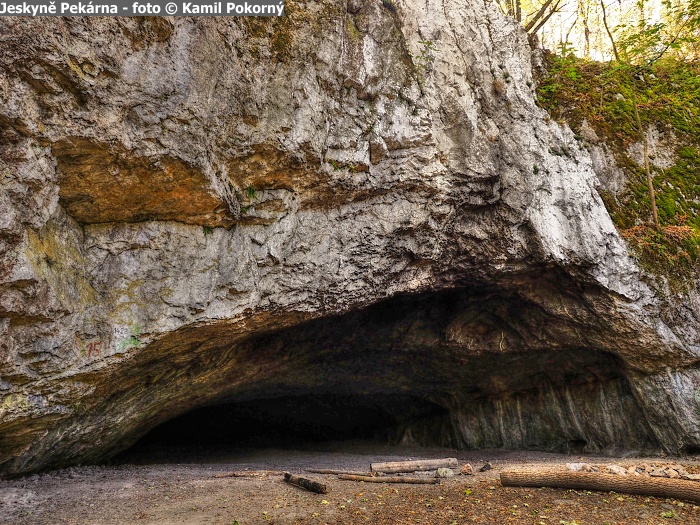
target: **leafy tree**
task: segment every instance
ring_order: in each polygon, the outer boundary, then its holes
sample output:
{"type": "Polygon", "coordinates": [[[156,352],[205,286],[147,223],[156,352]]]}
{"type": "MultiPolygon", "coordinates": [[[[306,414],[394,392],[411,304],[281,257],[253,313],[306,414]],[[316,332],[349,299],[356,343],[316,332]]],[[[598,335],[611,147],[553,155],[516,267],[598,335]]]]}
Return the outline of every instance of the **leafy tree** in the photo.
{"type": "MultiPolygon", "coordinates": [[[[640,13],[637,23],[633,25],[621,24],[613,30],[608,22],[605,0],[599,0],[604,28],[609,38],[614,57],[619,71],[629,76],[633,82],[644,78],[645,73],[650,73],[651,68],[668,52],[679,49],[685,44],[694,40],[694,35],[700,28],[700,0],[687,0],[675,4],[670,0],[662,0],[663,17],[657,21],[649,22],[644,15],[644,2],[641,0],[637,3],[640,13]]],[[[643,158],[654,226],[657,231],[661,231],[652,174],[649,159],[649,147],[647,135],[640,116],[640,106],[635,90],[631,90],[634,124],[643,148],[643,158]]]]}
{"type": "Polygon", "coordinates": [[[542,2],[532,2],[532,0],[498,0],[497,4],[503,13],[514,18],[523,24],[527,32],[532,35],[538,32],[551,18],[554,14],[558,13],[565,4],[564,0],[545,0],[542,2]],[[523,10],[527,12],[523,16],[523,10]]]}

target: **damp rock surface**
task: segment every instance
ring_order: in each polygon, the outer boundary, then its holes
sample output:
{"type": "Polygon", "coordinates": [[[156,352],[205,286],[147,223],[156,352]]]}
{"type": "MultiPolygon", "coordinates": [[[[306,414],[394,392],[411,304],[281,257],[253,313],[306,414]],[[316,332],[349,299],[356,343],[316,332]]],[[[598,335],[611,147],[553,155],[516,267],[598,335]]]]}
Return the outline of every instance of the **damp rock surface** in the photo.
{"type": "MultiPolygon", "coordinates": [[[[12,475],[110,458],[162,423],[199,407],[284,398],[350,397],[391,421],[393,441],[470,448],[496,447],[616,453],[639,451],[691,452],[700,450],[698,296],[692,291],[673,297],[636,267],[597,194],[592,161],[567,128],[551,121],[535,104],[527,36],[487,1],[289,2],[284,18],[3,18],[0,27],[0,474],[12,475]]],[[[330,400],[330,411],[346,406],[330,400]]]]}

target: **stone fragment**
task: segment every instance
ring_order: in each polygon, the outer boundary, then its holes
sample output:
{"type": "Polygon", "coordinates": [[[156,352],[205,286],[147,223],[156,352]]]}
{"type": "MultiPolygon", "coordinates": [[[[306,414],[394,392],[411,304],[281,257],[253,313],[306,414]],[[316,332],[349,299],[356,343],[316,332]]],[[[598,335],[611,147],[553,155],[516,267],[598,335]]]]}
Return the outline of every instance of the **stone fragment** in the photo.
{"type": "Polygon", "coordinates": [[[586,463],[567,463],[566,465],[568,469],[569,470],[575,472],[592,472],[593,468],[590,464],[586,463]]]}
{"type": "Polygon", "coordinates": [[[672,465],[672,468],[677,471],[680,476],[683,476],[688,474],[687,470],[681,465],[679,464],[675,464],[677,465],[672,465]]]}
{"type": "Polygon", "coordinates": [[[482,466],[479,470],[479,472],[484,472],[492,469],[493,467],[491,463],[489,462],[488,462],[482,466]]]}
{"type": "Polygon", "coordinates": [[[445,478],[454,477],[455,475],[454,471],[452,469],[444,467],[441,467],[437,469],[436,473],[436,477],[441,478],[445,478]]]}
{"type": "Polygon", "coordinates": [[[668,475],[665,469],[661,468],[653,468],[649,474],[650,476],[655,477],[668,477],[668,475]]]}
{"type": "Polygon", "coordinates": [[[624,476],[628,473],[626,469],[618,465],[608,465],[605,469],[606,472],[612,474],[624,476]]]}
{"type": "Polygon", "coordinates": [[[585,118],[580,125],[580,134],[582,138],[588,142],[592,143],[596,143],[600,141],[600,139],[597,134],[593,128],[585,118]]]}
{"type": "Polygon", "coordinates": [[[473,468],[471,464],[467,463],[461,466],[460,473],[463,475],[473,475],[473,468]]]}

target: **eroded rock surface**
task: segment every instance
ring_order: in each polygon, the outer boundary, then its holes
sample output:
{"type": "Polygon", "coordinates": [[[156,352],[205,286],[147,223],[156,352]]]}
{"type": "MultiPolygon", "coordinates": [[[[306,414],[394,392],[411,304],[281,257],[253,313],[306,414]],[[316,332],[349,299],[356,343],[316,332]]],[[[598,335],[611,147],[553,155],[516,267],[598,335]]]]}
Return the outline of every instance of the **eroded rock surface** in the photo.
{"type": "Polygon", "coordinates": [[[700,447],[697,297],[663,299],[643,281],[596,192],[591,160],[566,128],[550,121],[535,105],[527,39],[516,24],[499,15],[487,1],[351,1],[288,3],[285,18],[1,19],[0,127],[2,131],[0,178],[0,473],[9,474],[108,458],[158,424],[194,408],[218,403],[335,392],[381,399],[399,396],[441,406],[443,415],[384,407],[396,415],[402,440],[470,447],[500,446],[568,450],[650,449],[679,453],[700,447]]]}

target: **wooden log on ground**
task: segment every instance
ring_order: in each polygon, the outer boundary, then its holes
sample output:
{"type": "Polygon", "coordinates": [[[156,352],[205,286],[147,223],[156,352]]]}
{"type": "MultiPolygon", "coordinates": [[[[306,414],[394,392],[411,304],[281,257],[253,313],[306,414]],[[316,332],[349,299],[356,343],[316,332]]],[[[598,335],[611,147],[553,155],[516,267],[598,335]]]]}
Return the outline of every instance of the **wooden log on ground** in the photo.
{"type": "Polygon", "coordinates": [[[361,481],[373,483],[395,483],[418,484],[434,484],[439,483],[439,479],[435,478],[399,477],[401,476],[368,476],[344,474],[341,474],[337,476],[339,479],[355,481],[361,481]]]}
{"type": "Polygon", "coordinates": [[[442,467],[449,468],[457,468],[459,464],[456,458],[431,459],[409,461],[374,463],[370,464],[372,472],[393,473],[411,472],[422,471],[435,470],[442,467]]]}
{"type": "Polygon", "coordinates": [[[338,475],[341,474],[354,475],[358,475],[371,476],[372,473],[360,471],[354,471],[331,469],[305,469],[305,471],[309,473],[338,475]]]}
{"type": "Polygon", "coordinates": [[[216,474],[212,477],[217,478],[242,477],[250,478],[259,477],[263,477],[275,475],[280,475],[284,473],[282,471],[268,470],[253,470],[249,471],[233,471],[216,474]]]}
{"type": "Polygon", "coordinates": [[[576,472],[560,469],[509,469],[501,472],[500,477],[502,486],[537,487],[546,487],[607,492],[612,491],[623,493],[696,501],[700,501],[700,483],[687,480],[629,475],[625,476],[599,473],[576,472]]]}
{"type": "Polygon", "coordinates": [[[305,489],[312,492],[322,494],[327,494],[327,489],[326,485],[317,482],[312,480],[293,475],[288,472],[284,472],[284,480],[288,483],[305,489]]]}

